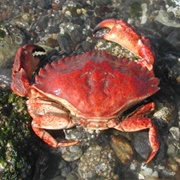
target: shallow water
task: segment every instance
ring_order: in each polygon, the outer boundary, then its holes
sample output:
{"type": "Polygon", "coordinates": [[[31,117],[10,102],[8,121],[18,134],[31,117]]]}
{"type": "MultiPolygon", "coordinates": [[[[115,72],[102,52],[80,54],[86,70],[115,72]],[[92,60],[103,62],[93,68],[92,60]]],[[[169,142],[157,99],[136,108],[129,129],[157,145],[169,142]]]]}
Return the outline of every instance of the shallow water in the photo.
{"type": "Polygon", "coordinates": [[[65,179],[69,180],[78,179],[170,179],[180,179],[180,143],[180,129],[179,112],[180,98],[179,94],[180,90],[180,28],[180,1],[174,0],[168,2],[161,0],[135,1],[129,0],[125,1],[119,0],[98,0],[87,0],[81,1],[75,0],[51,1],[47,0],[43,1],[36,0],[26,1],[13,0],[15,1],[3,0],[0,3],[0,75],[0,112],[1,120],[0,155],[1,175],[2,179],[44,179],[65,179]],[[34,133],[30,127],[30,118],[26,110],[25,104],[25,100],[18,97],[11,93],[10,88],[12,63],[17,49],[25,44],[31,43],[41,45],[48,53],[48,62],[62,58],[86,52],[95,48],[104,49],[114,54],[119,54],[133,58],[129,53],[118,46],[106,41],[98,40],[92,36],[93,30],[97,24],[103,20],[109,18],[123,19],[132,25],[139,33],[143,34],[150,39],[156,57],[154,67],[155,75],[159,78],[161,90],[147,101],[154,101],[156,105],[156,109],[152,115],[153,121],[156,125],[160,136],[161,146],[158,155],[146,166],[142,166],[150,150],[148,140],[147,131],[132,133],[122,133],[115,130],[110,130],[99,132],[88,132],[79,127],[64,131],[63,130],[52,132],[55,137],[60,138],[65,135],[66,139],[79,139],[83,142],[78,146],[66,148],[56,149],[51,148],[39,139],[34,133]]]}

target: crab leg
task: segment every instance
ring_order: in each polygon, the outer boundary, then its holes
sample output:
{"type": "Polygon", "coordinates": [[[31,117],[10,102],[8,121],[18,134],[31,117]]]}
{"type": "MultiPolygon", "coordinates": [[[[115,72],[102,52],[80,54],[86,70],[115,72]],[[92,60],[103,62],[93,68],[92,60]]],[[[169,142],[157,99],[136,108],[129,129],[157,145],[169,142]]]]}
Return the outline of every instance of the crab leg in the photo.
{"type": "MultiPolygon", "coordinates": [[[[31,124],[33,130],[36,134],[39,137],[45,142],[49,145],[56,148],[56,147],[71,146],[75,145],[79,143],[79,141],[74,140],[63,142],[58,142],[44,129],[41,128],[43,127],[38,127],[38,124],[35,123],[36,120],[33,120],[31,124]]],[[[55,128],[63,129],[60,125],[59,127],[57,127],[55,128]]],[[[40,120],[39,118],[38,121],[40,120]]],[[[53,120],[52,123],[54,122],[53,120]]],[[[55,120],[57,120],[56,118],[55,120]]],[[[59,120],[60,122],[60,119],[59,120]]],[[[49,127],[49,124],[48,125],[49,127]]]]}
{"type": "Polygon", "coordinates": [[[105,123],[103,122],[97,122],[89,121],[81,119],[79,121],[80,125],[81,125],[84,127],[91,129],[103,129],[114,128],[120,131],[127,132],[133,132],[142,130],[149,129],[149,140],[152,151],[149,155],[146,161],[146,164],[150,162],[155,156],[157,153],[159,149],[160,145],[158,137],[158,133],[156,128],[151,119],[143,116],[148,114],[152,111],[154,110],[154,106],[155,106],[153,102],[151,102],[137,109],[123,120],[123,121],[118,120],[120,119],[111,119],[105,123]]]}
{"type": "MultiPolygon", "coordinates": [[[[136,117],[141,116],[141,117],[145,115],[149,115],[154,109],[155,107],[155,103],[154,102],[150,102],[150,103],[144,105],[140,107],[134,111],[130,114],[129,113],[128,117],[136,117]]],[[[127,117],[126,118],[127,120],[127,117]]]]}
{"type": "Polygon", "coordinates": [[[124,20],[108,19],[103,21],[96,26],[94,30],[94,36],[98,38],[102,38],[109,41],[115,42],[119,44],[141,58],[137,63],[142,64],[140,65],[145,66],[150,70],[152,69],[152,66],[154,62],[154,55],[152,51],[151,46],[149,39],[145,38],[145,37],[138,34],[131,25],[127,24],[124,20]],[[99,30],[103,29],[106,28],[106,30],[102,31],[99,30]],[[107,30],[108,27],[108,32],[107,30]]]}
{"type": "Polygon", "coordinates": [[[79,141],[74,140],[63,142],[58,143],[47,131],[46,129],[50,130],[67,129],[73,127],[75,124],[70,118],[68,113],[61,106],[61,105],[53,101],[48,101],[46,97],[45,97],[40,93],[33,89],[31,89],[31,95],[32,95],[27,102],[28,111],[31,116],[33,120],[31,124],[33,130],[36,134],[38,136],[45,142],[48,144],[53,147],[70,146],[77,144],[79,141]]]}
{"type": "Polygon", "coordinates": [[[124,120],[120,122],[115,120],[112,120],[107,123],[108,127],[114,128],[120,131],[127,132],[133,132],[142,130],[147,129],[149,129],[149,139],[150,145],[152,149],[152,151],[149,155],[146,161],[146,164],[150,162],[154,157],[158,151],[160,146],[159,143],[158,134],[155,126],[150,118],[142,117],[131,117],[129,118],[124,120]]]}

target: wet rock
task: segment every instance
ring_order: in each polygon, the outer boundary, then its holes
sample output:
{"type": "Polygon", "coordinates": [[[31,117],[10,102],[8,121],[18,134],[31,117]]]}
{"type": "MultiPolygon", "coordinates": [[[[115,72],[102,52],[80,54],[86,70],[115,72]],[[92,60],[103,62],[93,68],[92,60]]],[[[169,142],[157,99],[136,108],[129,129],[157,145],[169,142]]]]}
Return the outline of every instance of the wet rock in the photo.
{"type": "Polygon", "coordinates": [[[89,19],[87,19],[86,24],[90,26],[92,29],[103,20],[102,19],[101,17],[93,17],[89,19]]]}
{"type": "Polygon", "coordinates": [[[55,33],[59,33],[59,28],[57,24],[53,25],[49,25],[47,29],[47,30],[50,34],[55,33]]]}
{"type": "Polygon", "coordinates": [[[51,4],[50,0],[45,0],[43,1],[38,1],[38,7],[44,9],[48,9],[52,8],[52,4],[51,4]]]}
{"type": "Polygon", "coordinates": [[[83,33],[76,29],[72,31],[71,34],[71,38],[73,42],[78,43],[84,40],[85,38],[86,37],[82,34],[83,33]]]}
{"type": "Polygon", "coordinates": [[[62,8],[62,7],[64,3],[66,0],[53,0],[51,1],[52,5],[51,3],[52,7],[52,9],[57,10],[63,9],[62,8]]]}
{"type": "Polygon", "coordinates": [[[141,169],[139,174],[138,175],[139,179],[150,179],[148,180],[152,179],[150,180],[156,180],[159,176],[158,172],[154,170],[152,170],[154,169],[143,165],[142,167],[141,165],[141,169]]]}
{"type": "Polygon", "coordinates": [[[174,140],[178,142],[180,141],[180,131],[178,127],[171,127],[169,130],[169,131],[171,134],[174,140]]]}
{"type": "Polygon", "coordinates": [[[87,42],[88,41],[84,41],[81,43],[83,51],[86,52],[92,49],[92,47],[91,43],[87,42]]]}
{"type": "MultiPolygon", "coordinates": [[[[96,8],[95,6],[94,13],[95,17],[92,18],[92,24],[95,24],[93,23],[99,19],[102,19],[99,17],[103,17],[105,15],[106,11],[103,11],[103,7],[99,6],[97,6],[96,8]]],[[[97,24],[96,23],[96,25],[97,25],[97,24]]]]}
{"type": "Polygon", "coordinates": [[[78,171],[81,178],[86,179],[100,179],[102,178],[107,179],[111,179],[115,180],[119,178],[118,177],[116,173],[116,168],[117,166],[114,153],[110,147],[111,146],[106,145],[102,146],[98,145],[93,145],[87,149],[83,156],[82,156],[78,165],[78,171]]]}
{"type": "MultiPolygon", "coordinates": [[[[8,5],[3,7],[1,6],[0,12],[1,16],[0,17],[0,21],[3,21],[14,16],[13,6],[11,5],[6,4],[8,5]]],[[[5,3],[7,3],[6,1],[5,3]]]]}
{"type": "Polygon", "coordinates": [[[147,15],[148,7],[149,6],[145,3],[142,3],[141,6],[142,10],[141,23],[141,24],[145,24],[147,21],[148,15],[147,17],[148,13],[147,15]]]}
{"type": "Polygon", "coordinates": [[[133,142],[134,146],[135,149],[138,154],[142,157],[143,157],[144,161],[148,156],[148,155],[151,151],[151,148],[149,144],[148,134],[145,132],[140,132],[142,133],[138,133],[135,137],[133,142]]]}
{"type": "Polygon", "coordinates": [[[46,44],[51,47],[54,48],[58,46],[58,42],[57,39],[49,38],[48,37],[46,44]]]}
{"type": "Polygon", "coordinates": [[[130,145],[125,138],[124,138],[120,136],[113,136],[115,135],[111,136],[111,145],[116,155],[120,161],[124,164],[128,164],[128,161],[129,163],[132,159],[133,155],[133,151],[130,145]]]}
{"type": "MultiPolygon", "coordinates": [[[[160,132],[162,140],[167,144],[167,156],[158,164],[164,164],[152,167],[152,174],[149,173],[143,174],[145,170],[140,169],[141,159],[137,158],[136,169],[120,173],[124,179],[137,179],[136,175],[141,171],[141,177],[147,179],[158,179],[157,177],[152,177],[155,168],[161,176],[160,179],[180,179],[179,171],[176,164],[179,164],[179,142],[178,138],[179,124],[179,119],[174,118],[177,114],[177,110],[173,110],[174,103],[177,102],[177,107],[180,107],[178,98],[175,98],[174,93],[179,96],[179,90],[178,86],[180,81],[179,70],[179,58],[178,51],[180,46],[179,42],[179,21],[180,14],[179,11],[179,0],[161,1],[156,0],[152,2],[148,1],[144,2],[143,0],[138,1],[126,0],[128,1],[116,0],[111,1],[109,0],[101,1],[93,0],[91,1],[87,0],[83,1],[77,0],[46,0],[42,1],[36,0],[18,0],[14,1],[4,0],[0,0],[1,28],[4,23],[9,27],[9,36],[17,34],[15,42],[21,46],[25,43],[47,43],[50,34],[55,33],[65,36],[65,41],[62,37],[61,43],[59,43],[61,55],[54,55],[50,58],[50,62],[61,57],[65,57],[72,52],[78,54],[81,47],[80,52],[88,50],[90,46],[93,28],[102,20],[108,18],[122,18],[139,27],[139,29],[144,28],[150,30],[152,35],[157,41],[157,46],[153,46],[157,54],[156,63],[164,64],[164,72],[158,76],[162,85],[165,81],[165,85],[160,88],[165,90],[154,98],[160,98],[156,101],[161,104],[158,110],[157,118],[169,119],[164,121],[168,126],[168,128],[157,127],[164,132],[160,132]],[[11,25],[19,26],[29,38],[25,37],[25,41],[21,44],[23,38],[17,33],[11,33],[12,28],[11,25]],[[85,36],[82,41],[78,41],[78,37],[74,37],[75,41],[71,41],[71,31],[77,30],[85,36]],[[170,48],[168,53],[166,47],[159,43],[159,37],[166,40],[173,46],[170,48]],[[160,14],[162,22],[158,23],[156,18],[160,14]],[[176,58],[176,63],[171,64],[174,57],[176,58]],[[162,96],[160,95],[168,91],[170,92],[162,96]],[[164,56],[162,61],[160,61],[162,54],[164,56]],[[173,97],[171,100],[166,97],[173,97]],[[162,102],[161,99],[167,99],[162,102]],[[155,49],[159,46],[162,48],[155,49]],[[166,80],[163,76],[167,76],[166,80]],[[167,157],[169,157],[167,164],[167,157]],[[167,166],[170,167],[168,171],[167,166]],[[77,41],[78,43],[73,43],[77,41]]],[[[23,154],[22,149],[26,143],[24,143],[22,147],[18,140],[18,145],[15,145],[15,149],[20,146],[22,148],[18,151],[9,152],[7,161],[13,154],[18,158],[11,158],[13,164],[4,169],[4,172],[12,172],[1,179],[12,179],[15,177],[18,179],[31,179],[33,171],[37,171],[41,172],[41,177],[36,179],[67,179],[60,174],[62,169],[63,175],[68,175],[72,172],[68,168],[73,167],[74,161],[69,163],[61,162],[58,167],[54,168],[58,163],[57,162],[61,156],[60,152],[56,157],[46,161],[38,158],[38,162],[44,163],[44,166],[36,167],[31,168],[31,162],[37,161],[36,155],[30,158],[30,161],[27,161],[27,153],[23,154]],[[48,168],[53,170],[50,177],[48,173],[43,176],[48,168]],[[19,177],[16,176],[18,173],[19,177]]],[[[5,67],[10,70],[12,63],[11,59],[14,57],[17,47],[12,37],[8,39],[0,30],[1,41],[0,42],[5,50],[0,49],[0,56],[4,56],[2,65],[0,69],[0,74],[3,73],[0,77],[2,81],[2,87],[7,87],[6,84],[9,84],[8,73],[2,69],[5,67]]],[[[72,137],[78,137],[85,142],[85,149],[91,147],[92,141],[97,137],[94,133],[88,134],[83,131],[76,133],[72,133],[72,137]]],[[[14,122],[19,125],[21,119],[24,120],[24,112],[22,117],[13,115],[14,111],[12,111],[7,118],[3,127],[14,122]],[[18,122],[14,121],[18,118],[18,122]]],[[[104,41],[103,49],[116,54],[127,55],[124,51],[114,46],[109,46],[108,42],[104,41]]],[[[13,137],[18,137],[10,135],[8,126],[7,137],[1,138],[3,144],[2,148],[6,147],[3,143],[7,140],[14,143],[13,137]]],[[[48,45],[59,50],[59,47],[51,39],[48,45]]],[[[17,130],[18,126],[13,130],[13,134],[17,134],[17,130]]],[[[105,175],[100,177],[91,179],[104,179],[105,175]]],[[[8,105],[4,101],[1,106],[3,107],[8,105]]],[[[90,165],[94,163],[89,161],[90,158],[86,158],[90,165]]],[[[15,109],[23,109],[20,105],[15,109]]],[[[79,174],[74,169],[73,174],[79,174]]],[[[11,111],[5,109],[6,114],[11,111]]],[[[78,175],[74,179],[82,178],[78,175]]],[[[87,178],[88,169],[85,173],[87,178]]],[[[26,135],[21,138],[25,140],[26,135]]],[[[3,115],[0,121],[3,122],[3,115]]],[[[147,32],[143,34],[147,37],[147,32]]],[[[156,124],[161,126],[161,122],[156,124]]],[[[148,138],[143,139],[148,142],[148,138]]],[[[43,148],[38,146],[38,149],[43,148]]],[[[7,106],[14,104],[14,102],[7,106]]],[[[143,142],[142,147],[145,146],[143,142]]],[[[7,148],[3,150],[6,152],[7,148]]],[[[90,173],[92,172],[90,167],[90,173]]],[[[84,150],[84,145],[82,149],[84,150]]],[[[78,165],[79,158],[77,162],[78,165]]]]}
{"type": "Polygon", "coordinates": [[[42,16],[38,17],[36,24],[36,29],[39,29],[39,31],[44,31],[44,30],[48,25],[48,21],[49,19],[47,14],[46,16],[42,16]]]}
{"type": "Polygon", "coordinates": [[[90,141],[95,139],[99,136],[100,132],[99,130],[92,130],[92,131],[87,129],[83,129],[85,128],[78,126],[75,128],[69,129],[65,129],[64,131],[65,135],[65,139],[70,140],[78,140],[82,142],[80,143],[83,143],[88,144],[89,142],[90,141]]]}
{"type": "MultiPolygon", "coordinates": [[[[60,176],[57,176],[51,179],[52,180],[68,180],[66,178],[59,175],[60,176]]],[[[41,179],[40,178],[40,180],[41,180],[41,179]]],[[[43,179],[42,178],[42,180],[43,180],[43,179]]]]}
{"type": "Polygon", "coordinates": [[[0,67],[0,89],[9,89],[10,88],[11,80],[11,69],[1,69],[0,67]]]}
{"type": "Polygon", "coordinates": [[[77,173],[74,172],[71,172],[66,176],[66,180],[76,180],[80,178],[78,176],[77,173]]]}
{"type": "Polygon", "coordinates": [[[65,161],[70,162],[74,161],[78,159],[82,156],[82,152],[83,153],[80,145],[76,145],[74,146],[63,147],[59,150],[61,150],[62,157],[65,161]]]}
{"type": "Polygon", "coordinates": [[[62,168],[61,169],[61,176],[65,177],[70,173],[71,169],[71,167],[66,166],[62,168]]]}
{"type": "Polygon", "coordinates": [[[176,121],[177,117],[177,109],[175,103],[171,100],[163,98],[164,99],[162,99],[158,101],[156,101],[156,105],[155,114],[154,112],[153,117],[161,121],[161,120],[169,126],[170,126],[176,121]]]}
{"type": "Polygon", "coordinates": [[[136,17],[140,17],[142,14],[142,12],[141,3],[137,2],[133,2],[130,6],[130,12],[132,16],[136,17]]]}
{"type": "MultiPolygon", "coordinates": [[[[76,24],[82,26],[84,23],[85,22],[84,19],[81,19],[77,17],[74,17],[71,22],[74,24],[76,24]]],[[[81,29],[82,29],[82,28],[81,27],[81,29]]]]}
{"type": "Polygon", "coordinates": [[[174,159],[178,158],[179,154],[178,156],[178,150],[180,147],[180,131],[178,127],[173,126],[173,127],[170,128],[169,131],[167,142],[168,146],[167,152],[168,156],[174,159]]]}
{"type": "MultiPolygon", "coordinates": [[[[169,169],[173,172],[177,174],[179,174],[180,177],[180,171],[179,173],[180,169],[180,162],[178,160],[169,158],[167,162],[167,165],[169,169]]],[[[178,156],[177,159],[179,158],[178,156]]]]}
{"type": "Polygon", "coordinates": [[[175,20],[170,19],[170,14],[167,13],[167,11],[161,10],[160,9],[158,16],[156,18],[157,21],[167,26],[176,27],[180,27],[180,24],[179,23],[174,21],[175,20]]]}
{"type": "Polygon", "coordinates": [[[59,35],[57,40],[61,49],[61,51],[66,53],[69,54],[72,52],[70,44],[66,36],[64,35],[59,35]]]}
{"type": "Polygon", "coordinates": [[[81,8],[82,8],[80,3],[78,3],[74,1],[67,1],[69,2],[65,2],[63,5],[62,10],[63,14],[67,17],[73,17],[80,16],[78,15],[82,13],[81,8]]]}
{"type": "Polygon", "coordinates": [[[126,180],[139,180],[135,172],[128,170],[126,171],[125,172],[123,178],[126,180]]]}
{"type": "MultiPolygon", "coordinates": [[[[151,145],[150,147],[148,132],[141,132],[137,134],[133,140],[133,144],[135,149],[139,156],[136,157],[138,158],[142,157],[144,160],[144,162],[147,158],[149,154],[152,150],[151,145]]],[[[159,137],[160,147],[156,155],[151,162],[151,163],[154,162],[159,162],[164,158],[166,151],[165,146],[163,142],[162,140],[161,142],[161,136],[159,137]]],[[[160,133],[159,135],[161,135],[160,133]]]]}
{"type": "MultiPolygon", "coordinates": [[[[175,52],[174,52],[174,56],[173,53],[173,51],[177,50],[176,49],[178,50],[180,47],[180,39],[179,34],[180,28],[176,28],[172,29],[172,27],[169,27],[169,31],[166,37],[166,41],[172,45],[172,49],[171,50],[172,52],[169,52],[169,57],[170,55],[169,59],[175,63],[172,64],[176,64],[176,67],[177,65],[179,69],[179,63],[180,65],[179,60],[180,54],[175,52]]],[[[167,30],[168,32],[168,27],[167,30]]],[[[178,72],[180,72],[179,70],[178,72]]]]}
{"type": "Polygon", "coordinates": [[[21,30],[17,28],[12,26],[12,27],[0,26],[0,66],[1,68],[6,67],[7,67],[11,66],[12,62],[12,58],[13,58],[18,48],[24,44],[26,40],[25,36],[24,35],[21,31],[21,30]],[[9,30],[10,27],[10,32],[9,30]]]}
{"type": "Polygon", "coordinates": [[[99,0],[94,2],[98,5],[107,5],[111,3],[111,1],[109,0],[99,0]]]}

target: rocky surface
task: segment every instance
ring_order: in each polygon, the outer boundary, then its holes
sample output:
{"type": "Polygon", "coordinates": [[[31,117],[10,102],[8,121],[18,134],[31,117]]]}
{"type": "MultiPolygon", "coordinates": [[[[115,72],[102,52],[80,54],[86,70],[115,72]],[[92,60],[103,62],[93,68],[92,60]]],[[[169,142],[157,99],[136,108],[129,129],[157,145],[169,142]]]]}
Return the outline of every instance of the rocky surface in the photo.
{"type": "MultiPolygon", "coordinates": [[[[120,0],[83,0],[16,0],[12,1],[8,0],[1,0],[0,5],[0,89],[0,168],[0,173],[1,179],[32,179],[34,180],[57,179],[65,180],[82,179],[166,179],[173,180],[180,179],[180,79],[180,2],[177,0],[168,1],[164,0],[145,1],[141,0],[128,0],[124,1],[120,0]],[[155,74],[160,80],[160,84],[161,90],[151,98],[156,104],[156,108],[152,118],[158,129],[161,143],[161,147],[157,156],[151,163],[145,166],[143,163],[147,157],[150,150],[148,142],[147,131],[132,133],[124,133],[109,130],[104,132],[87,132],[80,128],[75,128],[69,131],[65,131],[66,138],[78,138],[82,140],[82,144],[74,147],[55,150],[49,147],[39,140],[33,133],[30,127],[30,118],[27,113],[24,104],[25,100],[18,97],[11,93],[10,89],[12,63],[16,50],[21,46],[28,43],[38,44],[44,47],[48,53],[50,62],[61,57],[66,57],[82,53],[95,48],[104,49],[114,54],[126,56],[129,52],[112,43],[101,40],[94,39],[92,35],[93,29],[98,23],[107,18],[123,18],[151,40],[156,56],[156,61],[154,66],[155,74]]],[[[62,131],[59,131],[54,134],[58,136],[63,136],[62,131]]]]}

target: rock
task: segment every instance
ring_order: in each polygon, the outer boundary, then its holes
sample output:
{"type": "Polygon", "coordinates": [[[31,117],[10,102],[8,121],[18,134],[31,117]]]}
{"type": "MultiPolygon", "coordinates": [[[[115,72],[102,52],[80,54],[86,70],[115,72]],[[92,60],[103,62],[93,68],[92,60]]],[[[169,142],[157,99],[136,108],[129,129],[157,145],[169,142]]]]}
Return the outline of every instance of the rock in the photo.
{"type": "Polygon", "coordinates": [[[170,19],[169,16],[170,16],[167,12],[163,10],[159,10],[159,13],[157,17],[156,18],[157,21],[167,26],[176,27],[180,27],[180,24],[176,22],[175,21],[170,19]]]}
{"type": "Polygon", "coordinates": [[[86,52],[92,49],[91,45],[92,44],[86,41],[84,41],[81,43],[83,51],[86,52]]]}
{"type": "Polygon", "coordinates": [[[174,102],[168,98],[164,98],[158,101],[156,101],[156,108],[154,113],[153,116],[156,119],[162,121],[168,125],[169,126],[171,126],[177,118],[177,110],[175,102],[174,102]]]}
{"type": "Polygon", "coordinates": [[[102,179],[100,178],[107,179],[111,179],[115,180],[119,178],[118,177],[116,173],[115,174],[117,166],[114,153],[110,147],[111,146],[105,145],[101,146],[97,144],[95,144],[93,145],[87,149],[83,156],[82,156],[78,165],[78,170],[79,174],[82,179],[102,179]]]}
{"type": "Polygon", "coordinates": [[[70,162],[74,161],[78,159],[82,156],[82,150],[80,146],[81,145],[74,145],[76,146],[61,147],[61,150],[60,148],[62,155],[62,157],[65,161],[70,162]]]}
{"type": "Polygon", "coordinates": [[[135,137],[133,142],[134,146],[135,149],[138,154],[145,159],[147,158],[149,153],[150,153],[151,149],[150,144],[149,146],[149,141],[147,132],[140,132],[142,133],[138,133],[135,137]]]}
{"type": "Polygon", "coordinates": [[[125,138],[124,138],[120,136],[113,136],[115,135],[111,136],[111,145],[115,153],[118,158],[123,164],[127,164],[128,163],[132,160],[133,152],[133,151],[130,145],[125,138]]]}
{"type": "Polygon", "coordinates": [[[57,38],[60,47],[62,51],[68,54],[70,54],[72,52],[70,44],[66,36],[64,35],[59,35],[58,40],[57,38]]]}
{"type": "Polygon", "coordinates": [[[0,67],[0,89],[9,89],[10,88],[11,80],[11,69],[1,69],[0,67]]]}
{"type": "Polygon", "coordinates": [[[72,31],[71,34],[71,38],[73,42],[77,43],[82,42],[85,38],[86,37],[82,34],[83,33],[76,29],[72,31]]]}

